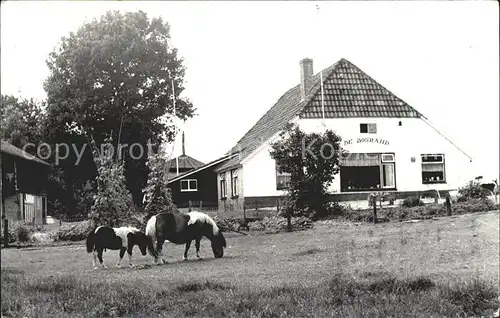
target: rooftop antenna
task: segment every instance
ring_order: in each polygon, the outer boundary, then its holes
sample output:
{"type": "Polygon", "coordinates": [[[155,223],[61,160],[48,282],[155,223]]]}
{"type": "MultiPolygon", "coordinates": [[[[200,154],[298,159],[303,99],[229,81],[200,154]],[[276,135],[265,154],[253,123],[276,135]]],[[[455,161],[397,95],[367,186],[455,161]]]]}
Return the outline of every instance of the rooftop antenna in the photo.
{"type": "MultiPolygon", "coordinates": [[[[322,118],[321,122],[324,128],[326,128],[325,121],[324,123],[325,118],[325,114],[324,95],[323,74],[323,69],[320,65],[320,77],[321,97],[322,117],[322,118]]],[[[320,39],[316,41],[319,43],[321,43],[321,38],[320,11],[320,6],[316,5],[317,18],[318,24],[318,34],[320,35],[320,39]]],[[[319,44],[318,45],[318,51],[321,52],[321,49],[319,44]]]]}
{"type": "Polygon", "coordinates": [[[182,131],[182,155],[185,156],[185,138],[184,131],[182,131]]]}

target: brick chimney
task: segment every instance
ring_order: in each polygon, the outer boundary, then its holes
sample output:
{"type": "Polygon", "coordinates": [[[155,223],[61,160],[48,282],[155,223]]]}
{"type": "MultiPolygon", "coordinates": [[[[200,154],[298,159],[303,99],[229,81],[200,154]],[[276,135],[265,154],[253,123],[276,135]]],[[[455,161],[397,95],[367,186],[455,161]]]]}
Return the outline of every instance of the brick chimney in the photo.
{"type": "Polygon", "coordinates": [[[309,58],[305,58],[300,61],[301,82],[300,86],[301,96],[301,100],[304,100],[306,95],[311,87],[312,83],[313,73],[313,60],[309,58]]]}

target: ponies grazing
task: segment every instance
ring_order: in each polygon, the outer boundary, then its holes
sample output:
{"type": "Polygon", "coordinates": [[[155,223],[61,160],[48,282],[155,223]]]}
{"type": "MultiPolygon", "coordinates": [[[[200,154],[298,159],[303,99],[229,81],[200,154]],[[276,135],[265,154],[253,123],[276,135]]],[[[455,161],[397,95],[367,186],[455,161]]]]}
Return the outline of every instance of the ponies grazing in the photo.
{"type": "Polygon", "coordinates": [[[88,253],[93,253],[93,268],[97,270],[96,259],[97,257],[102,268],[107,268],[103,261],[103,252],[105,249],[116,250],[120,250],[118,261],[116,265],[119,268],[126,250],[129,257],[129,266],[133,268],[132,261],[132,251],[134,246],[138,245],[142,255],[146,255],[146,248],[153,257],[157,257],[156,256],[151,239],[138,229],[133,227],[126,227],[114,228],[106,226],[100,226],[90,232],[87,238],[86,243],[88,253]]]}
{"type": "Polygon", "coordinates": [[[166,263],[162,251],[165,240],[175,244],[186,244],[183,259],[187,261],[188,251],[192,241],[195,240],[196,252],[196,258],[201,259],[199,252],[201,239],[206,236],[211,242],[212,250],[215,258],[222,258],[226,242],[222,232],[211,217],[201,212],[192,211],[187,213],[171,212],[161,213],[151,217],[148,221],[146,227],[146,234],[152,241],[156,255],[152,255],[156,264],[161,256],[162,263],[166,263]]]}

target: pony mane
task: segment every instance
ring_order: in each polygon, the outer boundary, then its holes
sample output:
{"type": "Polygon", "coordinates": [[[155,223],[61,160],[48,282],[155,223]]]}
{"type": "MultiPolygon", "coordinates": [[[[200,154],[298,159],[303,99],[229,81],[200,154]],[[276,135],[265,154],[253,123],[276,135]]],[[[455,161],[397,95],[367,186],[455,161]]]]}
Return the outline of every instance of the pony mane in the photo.
{"type": "Polygon", "coordinates": [[[213,234],[216,235],[219,233],[219,229],[214,220],[206,214],[201,212],[195,211],[194,211],[186,213],[189,215],[190,219],[187,224],[188,226],[197,222],[204,223],[211,225],[213,229],[213,234]]]}

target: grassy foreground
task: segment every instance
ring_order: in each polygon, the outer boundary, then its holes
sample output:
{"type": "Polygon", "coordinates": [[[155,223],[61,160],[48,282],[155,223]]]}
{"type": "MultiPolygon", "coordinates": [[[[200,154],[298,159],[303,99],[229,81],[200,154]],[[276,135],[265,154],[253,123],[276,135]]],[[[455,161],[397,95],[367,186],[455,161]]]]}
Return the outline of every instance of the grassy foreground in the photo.
{"type": "MultiPolygon", "coordinates": [[[[91,258],[80,245],[70,246],[2,250],[2,273],[1,309],[3,316],[60,316],[132,316],[273,317],[322,317],[326,316],[343,317],[458,317],[489,315],[498,308],[498,212],[489,212],[415,223],[390,223],[374,225],[337,224],[317,227],[308,231],[267,235],[245,236],[228,235],[227,258],[212,259],[208,241],[203,241],[201,251],[205,261],[180,262],[183,246],[165,245],[170,263],[162,266],[117,269],[113,267],[118,253],[108,251],[103,257],[110,269],[93,271],[91,267],[91,258]]],[[[151,261],[148,257],[139,256],[135,250],[135,263],[145,265],[151,261]]]]}

